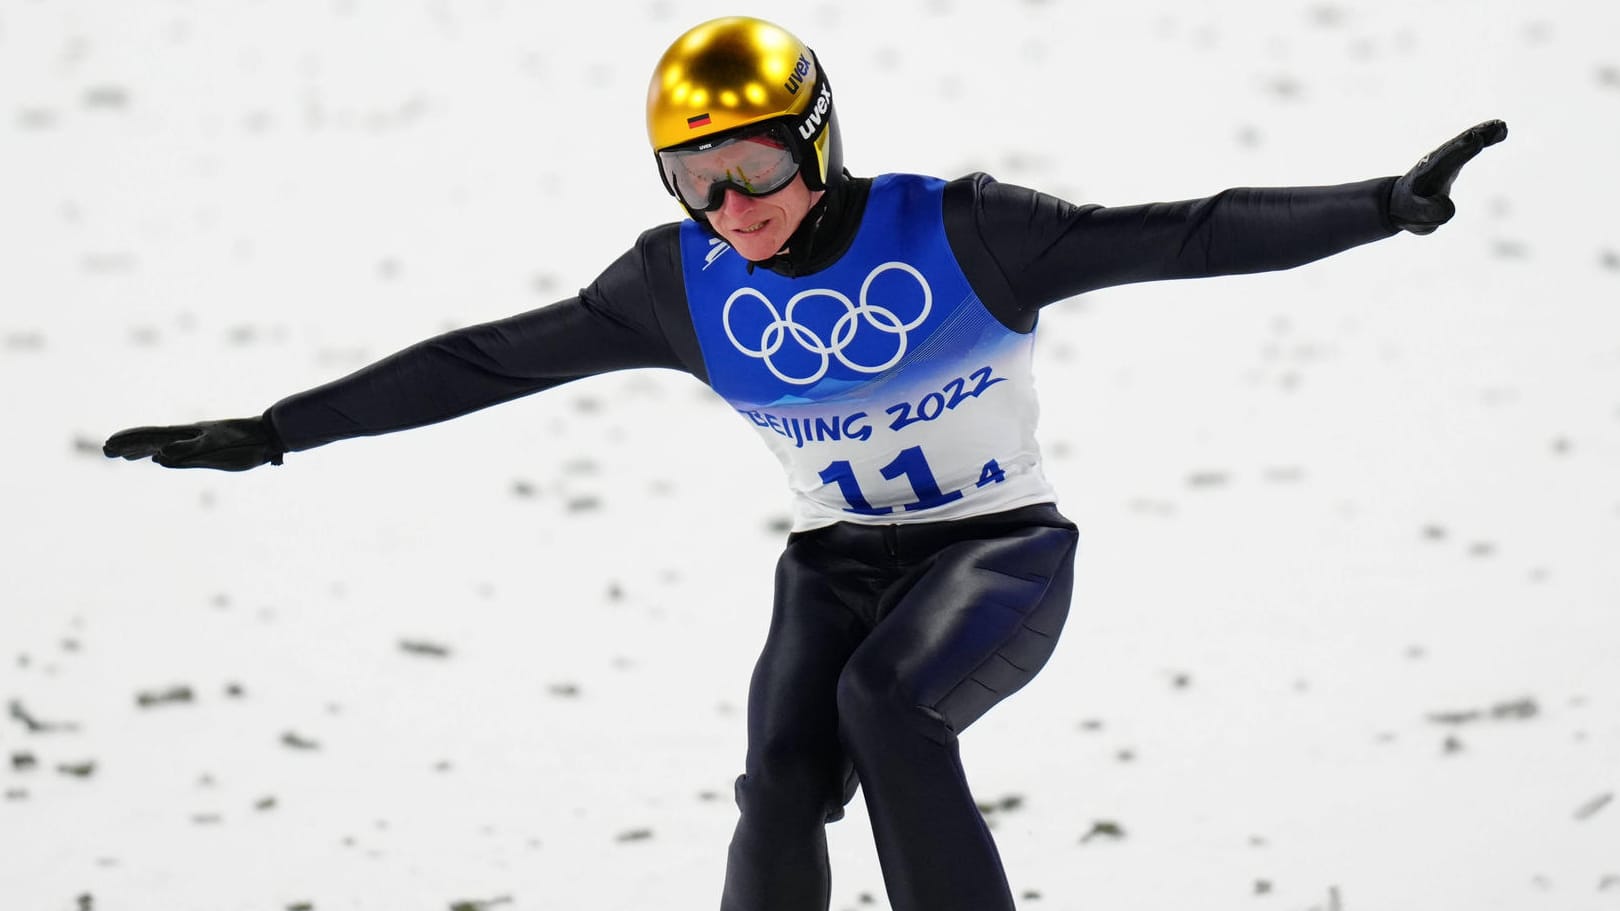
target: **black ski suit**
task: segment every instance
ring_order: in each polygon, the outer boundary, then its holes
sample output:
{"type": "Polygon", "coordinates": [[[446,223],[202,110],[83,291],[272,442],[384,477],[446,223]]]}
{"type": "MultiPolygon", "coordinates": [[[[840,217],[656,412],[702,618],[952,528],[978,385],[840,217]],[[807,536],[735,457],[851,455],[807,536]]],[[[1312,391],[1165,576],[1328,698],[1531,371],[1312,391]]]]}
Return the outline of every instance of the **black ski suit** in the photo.
{"type": "MultiPolygon", "coordinates": [[[[827,911],[830,899],[825,823],[840,816],[858,781],[864,793],[891,902],[896,911],[1011,911],[1014,902],[996,848],[966,782],[957,749],[957,735],[993,705],[1028,682],[1049,657],[1069,606],[1076,533],[1050,501],[938,521],[924,508],[954,500],[955,486],[973,494],[972,479],[947,485],[914,459],[883,466],[885,478],[910,481],[921,500],[873,505],[854,495],[871,469],[834,460],[820,476],[835,503],[847,502],[848,521],[801,520],[790,535],[778,568],[773,620],[749,690],[747,759],[736,789],[741,814],[729,853],[723,911],[827,911]]],[[[1082,206],[976,174],[945,183],[938,209],[950,254],[981,307],[1009,334],[1032,333],[1041,307],[1091,290],[1126,283],[1288,269],[1397,232],[1387,208],[1393,177],[1329,187],[1230,190],[1205,199],[1117,208],[1082,206]]],[[[709,384],[714,351],[693,321],[711,304],[688,301],[688,285],[699,269],[676,224],[653,228],[576,297],[499,321],[457,330],[408,348],[352,375],[277,403],[266,413],[287,450],[298,451],[337,440],[429,424],[605,371],[645,367],[680,369],[709,384]]],[[[854,249],[875,181],[851,177],[819,203],[783,254],[759,267],[810,284],[854,249]]],[[[801,356],[829,360],[854,323],[820,337],[775,310],[756,349],[733,338],[738,351],[758,360],[797,343],[801,356]]],[[[813,423],[740,408],[760,426],[799,447],[860,423],[813,423]]],[[[883,327],[869,315],[868,336],[900,332],[899,316],[883,327]]]]}

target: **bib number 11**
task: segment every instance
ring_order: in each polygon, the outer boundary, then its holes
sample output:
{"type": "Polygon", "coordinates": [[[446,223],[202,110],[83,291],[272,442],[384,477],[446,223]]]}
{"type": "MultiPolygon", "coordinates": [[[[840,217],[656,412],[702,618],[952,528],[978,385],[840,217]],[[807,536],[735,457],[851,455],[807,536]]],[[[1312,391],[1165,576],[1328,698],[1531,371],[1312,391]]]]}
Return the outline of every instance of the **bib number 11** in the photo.
{"type": "MultiPolygon", "coordinates": [[[[941,490],[919,445],[901,450],[890,463],[878,470],[886,480],[907,479],[917,498],[916,502],[902,505],[905,512],[934,508],[960,499],[963,495],[960,490],[945,492],[941,490]]],[[[863,515],[884,515],[894,512],[894,507],[873,507],[862,492],[849,460],[839,460],[831,463],[818,474],[824,483],[836,484],[848,505],[845,511],[863,515]]],[[[1005,474],[993,458],[984,465],[976,486],[980,487],[1005,480],[1005,474]]]]}

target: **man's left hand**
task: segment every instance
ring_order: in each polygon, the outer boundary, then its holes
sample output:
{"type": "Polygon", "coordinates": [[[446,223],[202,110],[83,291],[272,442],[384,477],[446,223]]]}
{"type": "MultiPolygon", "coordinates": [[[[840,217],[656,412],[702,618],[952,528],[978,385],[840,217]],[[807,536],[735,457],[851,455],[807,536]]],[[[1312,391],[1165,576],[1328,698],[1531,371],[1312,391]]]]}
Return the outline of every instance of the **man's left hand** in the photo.
{"type": "Polygon", "coordinates": [[[1509,130],[1503,120],[1490,120],[1470,128],[1426,156],[1406,174],[1397,180],[1391,192],[1389,207],[1391,220],[1396,227],[1420,235],[1430,234],[1454,215],[1455,207],[1449,195],[1453,183],[1462,167],[1484,149],[1505,139],[1509,130]]]}

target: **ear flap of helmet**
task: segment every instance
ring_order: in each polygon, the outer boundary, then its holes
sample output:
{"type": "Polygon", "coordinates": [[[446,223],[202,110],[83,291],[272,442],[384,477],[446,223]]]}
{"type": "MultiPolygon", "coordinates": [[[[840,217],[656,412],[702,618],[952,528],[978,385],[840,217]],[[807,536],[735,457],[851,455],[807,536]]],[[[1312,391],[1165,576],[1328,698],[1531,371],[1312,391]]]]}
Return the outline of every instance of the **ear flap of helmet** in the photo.
{"type": "Polygon", "coordinates": [[[801,138],[808,132],[810,137],[802,160],[817,162],[817,168],[801,170],[806,184],[812,190],[832,189],[843,177],[843,161],[841,136],[830,84],[818,58],[811,52],[816,74],[814,86],[815,98],[796,127],[801,138]]]}

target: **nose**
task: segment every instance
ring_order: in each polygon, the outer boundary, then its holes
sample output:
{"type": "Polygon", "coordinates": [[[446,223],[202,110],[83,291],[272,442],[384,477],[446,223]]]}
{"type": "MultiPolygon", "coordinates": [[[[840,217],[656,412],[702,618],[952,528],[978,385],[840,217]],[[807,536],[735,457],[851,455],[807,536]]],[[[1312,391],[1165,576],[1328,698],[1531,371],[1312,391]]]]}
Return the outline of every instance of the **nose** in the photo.
{"type": "Polygon", "coordinates": [[[727,187],[723,191],[722,201],[718,211],[729,216],[734,216],[741,213],[745,213],[751,207],[753,198],[731,187],[727,187]]]}

